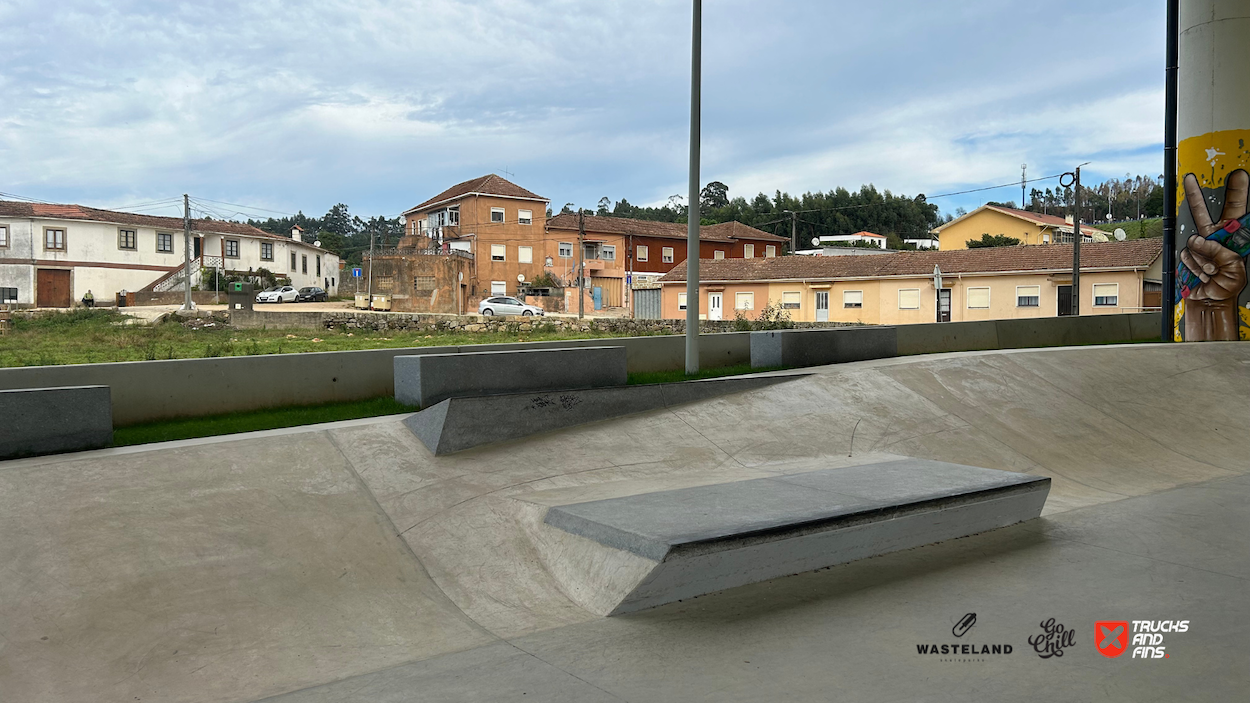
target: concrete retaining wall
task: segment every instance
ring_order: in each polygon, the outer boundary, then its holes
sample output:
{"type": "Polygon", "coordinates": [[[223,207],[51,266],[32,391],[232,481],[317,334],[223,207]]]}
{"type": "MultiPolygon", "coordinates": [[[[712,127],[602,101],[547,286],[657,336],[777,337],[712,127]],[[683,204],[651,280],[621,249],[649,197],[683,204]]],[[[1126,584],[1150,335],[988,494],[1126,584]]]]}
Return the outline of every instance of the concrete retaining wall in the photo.
{"type": "MultiPolygon", "coordinates": [[[[626,348],[628,370],[632,373],[681,369],[684,365],[684,337],[671,335],[510,344],[430,347],[74,365],[0,368],[0,389],[41,388],[103,384],[112,388],[113,420],[119,426],[157,420],[297,405],[360,400],[393,395],[393,360],[395,356],[500,349],[531,349],[612,345],[626,348]]],[[[899,355],[979,349],[1012,348],[1029,343],[1038,347],[1157,339],[1160,313],[1140,314],[901,326],[895,328],[899,355]],[[1029,333],[1028,324],[1036,325],[1036,330],[1029,333]]],[[[750,363],[750,332],[700,335],[700,364],[707,368],[750,363]]]]}
{"type": "Polygon", "coordinates": [[[841,329],[764,331],[751,333],[751,365],[755,368],[814,366],[897,356],[896,327],[849,327],[841,329]]]}
{"type": "Polygon", "coordinates": [[[112,443],[113,423],[109,389],[106,385],[50,388],[0,390],[0,417],[4,418],[4,428],[0,435],[0,460],[37,455],[70,452],[107,447],[112,443]]]}

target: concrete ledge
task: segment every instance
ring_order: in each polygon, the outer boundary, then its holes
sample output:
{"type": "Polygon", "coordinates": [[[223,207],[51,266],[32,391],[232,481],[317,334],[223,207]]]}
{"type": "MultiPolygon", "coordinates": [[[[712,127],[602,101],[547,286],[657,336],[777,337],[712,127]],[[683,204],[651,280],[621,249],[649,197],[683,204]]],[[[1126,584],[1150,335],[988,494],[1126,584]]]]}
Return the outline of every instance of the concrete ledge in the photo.
{"type": "Polygon", "coordinates": [[[425,408],[450,398],[570,388],[594,388],[626,385],[628,375],[625,349],[617,345],[574,348],[468,352],[394,357],[395,399],[402,403],[425,408]]]}
{"type": "Polygon", "coordinates": [[[750,337],[751,351],[751,364],[753,368],[765,368],[782,366],[795,368],[897,356],[896,327],[846,327],[829,329],[783,330],[752,332],[750,337]]]}
{"type": "Polygon", "coordinates": [[[906,355],[947,352],[995,350],[999,348],[998,336],[996,322],[991,320],[954,323],[934,323],[903,325],[897,326],[897,352],[899,356],[906,355]]]}
{"type": "Polygon", "coordinates": [[[110,389],[106,385],[33,389],[0,390],[0,417],[4,418],[4,428],[0,435],[0,459],[78,451],[107,447],[112,444],[113,431],[110,389]]]}
{"type": "Polygon", "coordinates": [[[1132,334],[1127,315],[1097,315],[1076,317],[1033,318],[996,321],[1000,349],[1006,349],[1091,344],[1132,340],[1132,334]]]}
{"type": "Polygon", "coordinates": [[[625,613],[728,588],[987,531],[1038,517],[1050,488],[1049,478],[918,459],[904,460],[667,491],[554,507],[547,511],[545,524],[596,542],[606,548],[628,552],[656,562],[656,567],[636,584],[619,584],[616,592],[629,592],[610,614],[625,613]]]}
{"type": "Polygon", "coordinates": [[[403,422],[434,455],[445,455],[483,445],[517,439],[545,432],[760,388],[800,377],[799,375],[739,377],[661,384],[471,397],[451,398],[409,416],[403,422]]]}

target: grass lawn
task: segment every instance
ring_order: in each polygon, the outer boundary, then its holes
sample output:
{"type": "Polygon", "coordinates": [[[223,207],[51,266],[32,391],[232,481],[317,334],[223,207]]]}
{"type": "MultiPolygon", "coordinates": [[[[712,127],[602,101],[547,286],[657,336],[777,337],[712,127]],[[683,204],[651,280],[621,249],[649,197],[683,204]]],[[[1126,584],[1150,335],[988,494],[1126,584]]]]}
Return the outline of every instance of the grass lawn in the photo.
{"type": "Polygon", "coordinates": [[[150,326],[116,324],[126,319],[112,310],[81,310],[34,319],[14,319],[14,330],[0,337],[0,367],[72,364],[329,351],[596,338],[626,335],[538,328],[529,332],[469,333],[462,332],[366,331],[341,332],[333,330],[234,330],[224,326],[191,330],[174,321],[150,326]]]}
{"type": "Polygon", "coordinates": [[[634,373],[628,374],[628,384],[634,385],[668,383],[747,374],[780,370],[786,367],[774,367],[754,369],[749,363],[732,366],[703,369],[696,374],[688,375],[682,370],[634,373]]]}
{"type": "Polygon", "coordinates": [[[412,412],[417,409],[401,404],[390,396],[370,400],[245,412],[148,423],[116,428],[114,432],[114,447],[273,429],[412,412]]]}

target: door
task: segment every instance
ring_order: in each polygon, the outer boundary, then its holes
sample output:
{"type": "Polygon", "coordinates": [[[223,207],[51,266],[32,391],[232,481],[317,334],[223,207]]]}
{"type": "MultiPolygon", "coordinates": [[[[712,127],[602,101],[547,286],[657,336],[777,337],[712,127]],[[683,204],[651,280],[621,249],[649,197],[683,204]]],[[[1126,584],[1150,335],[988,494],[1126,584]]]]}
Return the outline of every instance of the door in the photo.
{"type": "Polygon", "coordinates": [[[1067,316],[1072,314],[1071,308],[1072,306],[1072,285],[1058,285],[1057,306],[1057,314],[1060,316],[1067,316]]]}
{"type": "Polygon", "coordinates": [[[595,310],[601,310],[603,307],[603,288],[600,286],[596,286],[592,288],[593,306],[595,310]]]}
{"type": "Polygon", "coordinates": [[[816,315],[816,321],[821,322],[827,322],[829,318],[829,291],[815,291],[816,315]]]}
{"type": "Polygon", "coordinates": [[[67,308],[72,306],[69,270],[43,269],[37,269],[37,289],[36,306],[41,307],[48,307],[67,308]]]}
{"type": "Polygon", "coordinates": [[[708,309],[707,320],[722,320],[723,293],[708,293],[708,309]]]}
{"type": "Polygon", "coordinates": [[[508,315],[521,315],[524,310],[524,303],[518,299],[509,297],[504,299],[504,304],[500,307],[506,307],[506,312],[502,313],[508,315]]]}
{"type": "Polygon", "coordinates": [[[937,304],[936,306],[937,312],[936,322],[950,322],[951,318],[951,299],[952,291],[948,288],[942,288],[937,291],[937,304]]]}
{"type": "Polygon", "coordinates": [[[193,258],[197,259],[201,257],[202,253],[202,238],[198,237],[193,237],[193,258]]]}

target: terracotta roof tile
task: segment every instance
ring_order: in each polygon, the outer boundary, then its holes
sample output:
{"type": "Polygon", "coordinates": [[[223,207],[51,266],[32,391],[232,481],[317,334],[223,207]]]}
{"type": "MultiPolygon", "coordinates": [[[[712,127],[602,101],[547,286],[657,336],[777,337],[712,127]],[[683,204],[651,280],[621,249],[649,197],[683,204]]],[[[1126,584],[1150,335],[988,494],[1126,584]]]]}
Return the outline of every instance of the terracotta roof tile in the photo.
{"type": "MultiPolygon", "coordinates": [[[[933,232],[938,232],[954,222],[970,217],[985,209],[993,210],[1041,225],[1053,227],[1072,229],[1072,223],[1067,221],[1064,217],[987,204],[962,217],[934,228],[933,232]]],[[[1083,223],[1081,229],[1083,233],[1090,234],[1098,233],[1107,234],[1103,231],[1083,223]]]]}
{"type": "MultiPolygon", "coordinates": [[[[706,281],[732,281],[851,278],[899,276],[929,276],[936,265],[944,274],[1025,271],[1062,271],[1071,269],[1073,254],[1071,244],[1000,247],[945,251],[925,250],[861,256],[787,256],[768,259],[738,259],[700,260],[700,279],[706,281]]],[[[1119,242],[1087,243],[1082,245],[1082,269],[1147,268],[1162,254],[1162,239],[1152,238],[1119,242]]],[[[660,279],[664,282],[685,282],[685,266],[677,266],[660,279]]]]}
{"type": "MultiPolygon", "coordinates": [[[[182,231],[184,224],[182,218],[146,215],[107,210],[72,204],[51,204],[10,201],[0,201],[0,216],[8,217],[69,219],[134,225],[182,231]]],[[[218,220],[192,219],[192,229],[197,232],[221,234],[233,234],[276,239],[289,239],[285,237],[266,232],[246,223],[218,220]]]]}
{"type": "MultiPolygon", "coordinates": [[[[681,239],[687,238],[687,224],[602,216],[586,215],[584,225],[587,232],[681,239]]],[[[728,222],[700,227],[700,241],[729,243],[741,239],[773,241],[784,242],[788,240],[751,227],[739,222],[728,222]]],[[[578,216],[573,213],[560,213],[548,220],[547,229],[578,230],[578,216]]]]}
{"type": "Polygon", "coordinates": [[[474,193],[503,196],[549,202],[547,198],[538,195],[494,174],[484,176],[457,184],[428,200],[408,210],[404,214],[421,210],[431,205],[454,199],[474,193]]]}

